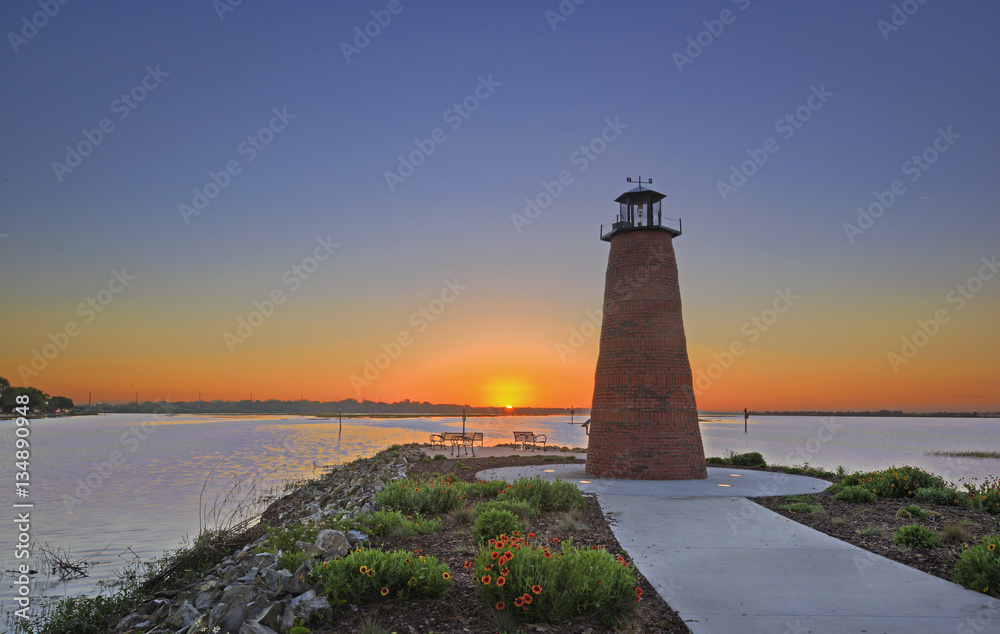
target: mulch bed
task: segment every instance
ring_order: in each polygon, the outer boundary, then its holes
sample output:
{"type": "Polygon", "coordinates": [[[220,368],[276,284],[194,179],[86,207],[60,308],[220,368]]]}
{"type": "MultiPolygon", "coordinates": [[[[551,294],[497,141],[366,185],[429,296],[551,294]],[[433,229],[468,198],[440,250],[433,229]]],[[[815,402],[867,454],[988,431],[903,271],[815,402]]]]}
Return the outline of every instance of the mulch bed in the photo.
{"type": "Polygon", "coordinates": [[[922,503],[916,504],[935,513],[925,518],[896,517],[902,507],[915,503],[911,498],[882,498],[873,504],[848,503],[837,501],[830,494],[822,493],[809,496],[790,496],[812,498],[810,503],[822,505],[823,511],[817,515],[781,510],[780,507],[790,502],[783,497],[755,498],[753,501],[797,522],[874,553],[950,581],[965,544],[972,545],[978,543],[984,535],[1000,533],[1000,516],[974,511],[965,506],[944,506],[922,503]],[[917,524],[940,533],[946,524],[958,524],[968,533],[965,539],[948,543],[943,541],[940,547],[929,549],[908,548],[893,541],[893,532],[909,524],[917,524]],[[881,527],[881,532],[871,535],[860,535],[858,531],[872,526],[881,527]]]}
{"type": "MultiPolygon", "coordinates": [[[[382,628],[402,634],[433,632],[492,633],[501,631],[490,615],[490,610],[475,593],[476,582],[463,565],[474,558],[471,525],[457,525],[444,515],[444,527],[434,534],[403,539],[372,538],[372,546],[388,550],[400,548],[434,556],[451,570],[453,585],[446,599],[413,601],[402,603],[382,603],[359,606],[357,611],[347,608],[335,610],[336,622],[321,628],[314,628],[313,633],[359,632],[366,620],[375,620],[382,628]]],[[[580,617],[558,625],[528,624],[519,626],[526,632],[592,634],[621,631],[640,633],[660,632],[685,633],[690,632],[679,616],[660,597],[643,576],[637,572],[638,585],[643,589],[642,601],[635,605],[635,609],[617,629],[603,622],[597,616],[580,617]]],[[[570,535],[555,532],[552,527],[566,514],[557,512],[543,514],[524,527],[542,540],[572,538],[575,545],[604,546],[610,553],[626,555],[614,536],[594,496],[587,496],[587,504],[581,519],[587,528],[583,532],[570,535]]],[[[408,476],[412,478],[426,477],[430,474],[451,475],[464,481],[475,481],[475,473],[486,469],[531,465],[552,465],[555,461],[538,456],[512,457],[466,458],[459,460],[434,460],[409,466],[408,476]]],[[[583,463],[582,459],[567,459],[562,463],[583,463]]]]}

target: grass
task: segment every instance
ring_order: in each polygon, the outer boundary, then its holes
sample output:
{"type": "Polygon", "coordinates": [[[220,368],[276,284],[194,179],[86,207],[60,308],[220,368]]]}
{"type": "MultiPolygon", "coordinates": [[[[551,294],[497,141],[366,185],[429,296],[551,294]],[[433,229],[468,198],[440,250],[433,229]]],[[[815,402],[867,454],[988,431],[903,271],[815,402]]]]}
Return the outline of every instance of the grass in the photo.
{"type": "Polygon", "coordinates": [[[566,534],[575,534],[580,533],[586,530],[586,526],[581,520],[581,516],[579,511],[575,509],[569,512],[560,519],[552,528],[556,532],[566,534]]]}
{"type": "Polygon", "coordinates": [[[809,513],[813,515],[819,515],[822,511],[822,506],[818,504],[815,505],[804,502],[799,502],[790,504],[784,505],[780,509],[798,513],[809,513]]]}
{"type": "Polygon", "coordinates": [[[1000,452],[990,451],[930,451],[925,453],[925,455],[955,457],[962,457],[986,459],[996,459],[1000,458],[1000,452]]]}
{"type": "Polygon", "coordinates": [[[945,523],[942,529],[941,534],[942,541],[946,543],[964,543],[969,542],[972,538],[971,533],[960,524],[952,523],[945,523]]]}
{"type": "Polygon", "coordinates": [[[880,535],[883,529],[881,526],[875,525],[869,525],[865,527],[856,530],[856,534],[863,536],[871,536],[880,535]]]}

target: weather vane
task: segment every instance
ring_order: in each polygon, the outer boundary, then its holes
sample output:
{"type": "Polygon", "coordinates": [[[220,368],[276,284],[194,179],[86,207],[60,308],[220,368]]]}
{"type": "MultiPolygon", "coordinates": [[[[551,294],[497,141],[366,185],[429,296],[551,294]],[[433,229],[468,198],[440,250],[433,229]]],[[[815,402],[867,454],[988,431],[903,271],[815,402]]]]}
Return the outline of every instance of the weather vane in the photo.
{"type": "Polygon", "coordinates": [[[627,183],[631,183],[635,182],[639,184],[639,188],[641,189],[642,184],[652,184],[651,178],[644,182],[640,175],[639,179],[633,180],[631,177],[627,177],[627,183]]]}

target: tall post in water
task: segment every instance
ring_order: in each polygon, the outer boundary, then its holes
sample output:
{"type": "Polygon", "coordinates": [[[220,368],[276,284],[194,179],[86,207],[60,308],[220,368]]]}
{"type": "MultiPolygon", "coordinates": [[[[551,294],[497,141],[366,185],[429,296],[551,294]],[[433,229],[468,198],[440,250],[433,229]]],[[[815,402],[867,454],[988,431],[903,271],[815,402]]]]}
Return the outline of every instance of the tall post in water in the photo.
{"type": "Polygon", "coordinates": [[[665,195],[644,187],[640,177],[638,186],[618,197],[619,215],[609,229],[601,226],[601,239],[610,243],[603,309],[603,318],[591,416],[586,473],[596,477],[650,480],[704,479],[707,474],[682,317],[678,273],[672,240],[681,234],[680,223],[662,217],[661,202],[665,195]]]}

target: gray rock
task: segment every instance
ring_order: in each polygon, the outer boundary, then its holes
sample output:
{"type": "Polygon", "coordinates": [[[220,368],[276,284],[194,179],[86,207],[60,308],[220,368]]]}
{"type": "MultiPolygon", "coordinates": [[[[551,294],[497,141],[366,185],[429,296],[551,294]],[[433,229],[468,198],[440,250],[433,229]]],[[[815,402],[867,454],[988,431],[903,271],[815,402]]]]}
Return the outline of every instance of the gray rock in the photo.
{"type": "Polygon", "coordinates": [[[271,628],[253,621],[247,621],[241,625],[238,634],[277,634],[277,632],[271,628]]]}
{"type": "Polygon", "coordinates": [[[282,577],[277,589],[277,594],[293,594],[297,595],[307,591],[311,587],[308,581],[310,577],[311,569],[304,563],[296,572],[287,577],[282,577]]]}
{"type": "Polygon", "coordinates": [[[295,541],[295,547],[296,551],[304,553],[310,557],[317,557],[321,555],[325,552],[322,548],[314,544],[300,541],[295,541]]]}
{"type": "Polygon", "coordinates": [[[346,533],[347,539],[351,547],[355,547],[361,544],[367,543],[369,540],[369,536],[361,531],[355,530],[351,530],[346,533]]]}
{"type": "Polygon", "coordinates": [[[323,529],[318,534],[315,543],[327,557],[342,557],[350,552],[351,546],[348,539],[343,532],[330,529],[323,529]]]}
{"type": "Polygon", "coordinates": [[[237,597],[230,603],[217,624],[220,628],[220,634],[238,634],[242,624],[249,618],[249,612],[246,599],[243,597],[237,597]]]}
{"type": "Polygon", "coordinates": [[[187,628],[202,616],[198,610],[187,601],[184,601],[177,609],[168,621],[171,626],[178,628],[187,628]]]}
{"type": "Polygon", "coordinates": [[[285,631],[282,627],[282,617],[285,611],[285,604],[278,602],[269,604],[262,610],[258,612],[252,617],[254,621],[259,623],[273,630],[280,631],[285,631]]]}
{"type": "Polygon", "coordinates": [[[315,595],[313,598],[306,600],[300,602],[291,609],[296,619],[300,618],[307,622],[317,616],[321,616],[324,618],[328,618],[332,616],[331,606],[326,598],[322,596],[317,597],[315,595]]]}
{"type": "Polygon", "coordinates": [[[118,632],[124,632],[130,630],[138,624],[146,620],[146,616],[138,613],[132,613],[119,621],[115,629],[118,632]]]}
{"type": "Polygon", "coordinates": [[[278,571],[270,568],[264,570],[259,579],[266,588],[272,592],[277,592],[283,579],[290,578],[293,574],[286,570],[282,570],[278,571]]]}
{"type": "Polygon", "coordinates": [[[252,565],[261,568],[268,568],[274,566],[277,560],[277,556],[273,553],[260,553],[254,555],[252,558],[252,565]]]}
{"type": "Polygon", "coordinates": [[[227,604],[238,598],[243,600],[245,602],[249,601],[254,592],[252,587],[248,585],[238,584],[226,587],[219,602],[227,604]]]}
{"type": "Polygon", "coordinates": [[[194,604],[197,609],[203,611],[209,609],[215,604],[222,593],[221,588],[215,587],[198,593],[194,604]]]}

